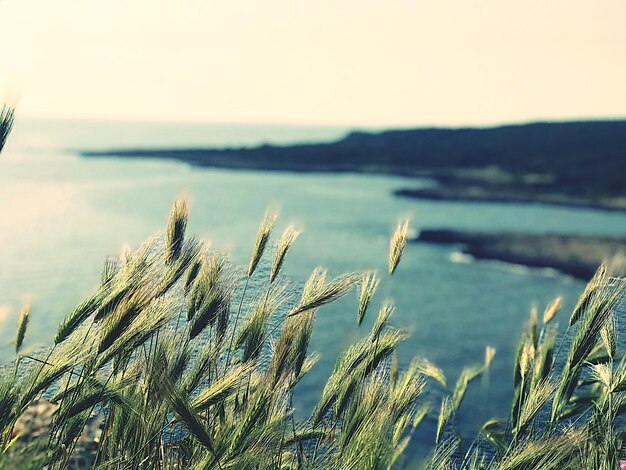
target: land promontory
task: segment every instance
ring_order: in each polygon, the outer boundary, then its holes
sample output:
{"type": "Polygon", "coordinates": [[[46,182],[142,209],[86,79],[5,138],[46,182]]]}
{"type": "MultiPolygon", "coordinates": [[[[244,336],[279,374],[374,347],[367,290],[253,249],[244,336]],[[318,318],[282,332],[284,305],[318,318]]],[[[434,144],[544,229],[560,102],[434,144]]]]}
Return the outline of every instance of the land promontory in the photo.
{"type": "MultiPolygon", "coordinates": [[[[541,268],[552,268],[580,279],[589,280],[601,263],[609,263],[614,271],[622,271],[626,249],[626,237],[615,237],[551,234],[539,234],[508,232],[475,232],[435,229],[424,229],[413,241],[418,242],[461,245],[463,252],[479,259],[495,260],[541,268]]],[[[614,272],[614,274],[624,274],[621,272],[614,272]]]]}
{"type": "Polygon", "coordinates": [[[235,169],[304,172],[366,172],[432,178],[439,183],[435,188],[414,188],[408,180],[407,187],[398,189],[396,195],[416,198],[503,202],[531,202],[621,210],[626,209],[626,121],[543,122],[480,128],[428,128],[393,130],[377,132],[356,131],[335,142],[230,148],[149,148],[94,150],[81,152],[86,157],[107,157],[175,159],[199,166],[235,169]]]}

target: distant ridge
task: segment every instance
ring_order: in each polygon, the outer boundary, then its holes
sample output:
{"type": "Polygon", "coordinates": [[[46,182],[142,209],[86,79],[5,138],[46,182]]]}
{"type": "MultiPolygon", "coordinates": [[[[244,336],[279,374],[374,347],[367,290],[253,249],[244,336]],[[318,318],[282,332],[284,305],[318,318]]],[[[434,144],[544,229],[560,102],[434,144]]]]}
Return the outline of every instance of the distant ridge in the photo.
{"type": "MultiPolygon", "coordinates": [[[[374,132],[356,131],[333,143],[289,145],[266,145],[242,148],[119,149],[103,151],[84,151],[82,155],[92,157],[168,158],[181,160],[193,165],[222,168],[306,172],[362,172],[433,177],[443,183],[440,198],[447,199],[446,190],[452,190],[450,198],[472,200],[472,190],[480,196],[480,200],[488,200],[493,192],[499,201],[511,195],[513,199],[543,202],[571,201],[576,205],[587,205],[617,209],[626,209],[626,120],[599,120],[598,121],[542,122],[506,125],[487,128],[428,128],[393,130],[374,132]]],[[[405,195],[420,197],[419,191],[408,189],[405,195]]]]}

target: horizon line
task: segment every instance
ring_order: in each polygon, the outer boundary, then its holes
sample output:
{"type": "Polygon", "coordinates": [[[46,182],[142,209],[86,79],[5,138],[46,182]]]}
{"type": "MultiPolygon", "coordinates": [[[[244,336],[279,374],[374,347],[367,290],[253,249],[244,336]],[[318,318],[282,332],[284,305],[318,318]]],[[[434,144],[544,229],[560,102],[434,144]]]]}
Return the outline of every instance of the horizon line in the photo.
{"type": "Polygon", "coordinates": [[[240,120],[242,121],[201,119],[189,119],[173,120],[157,118],[143,118],[96,116],[37,116],[33,115],[20,117],[17,110],[16,115],[16,125],[21,121],[80,121],[97,123],[119,123],[185,125],[255,126],[274,127],[308,127],[346,129],[389,130],[446,128],[450,129],[473,128],[491,128],[546,123],[603,122],[613,122],[626,121],[626,114],[618,115],[568,116],[537,117],[515,120],[509,120],[471,123],[465,122],[435,123],[400,123],[378,124],[354,123],[350,124],[340,123],[322,123],[302,121],[298,122],[264,121],[240,120]]]}

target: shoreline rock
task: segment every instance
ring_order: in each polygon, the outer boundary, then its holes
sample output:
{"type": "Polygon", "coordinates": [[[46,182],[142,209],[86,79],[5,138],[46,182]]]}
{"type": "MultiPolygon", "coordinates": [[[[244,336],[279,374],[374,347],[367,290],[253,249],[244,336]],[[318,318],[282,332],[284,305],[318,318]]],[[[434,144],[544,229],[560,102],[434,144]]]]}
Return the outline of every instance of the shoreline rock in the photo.
{"type": "Polygon", "coordinates": [[[435,188],[404,188],[394,191],[394,195],[398,197],[436,201],[443,201],[477,203],[533,204],[538,204],[583,209],[591,209],[607,211],[626,211],[626,199],[620,198],[610,198],[591,200],[571,197],[555,193],[539,193],[531,197],[526,194],[510,191],[495,190],[484,187],[451,187],[443,185],[435,188]]]}
{"type": "Polygon", "coordinates": [[[412,241],[439,244],[457,244],[464,245],[463,252],[476,258],[501,261],[539,268],[551,268],[585,281],[589,280],[602,262],[609,262],[626,254],[626,237],[609,237],[555,234],[536,234],[512,232],[470,232],[450,230],[425,229],[412,241]]]}

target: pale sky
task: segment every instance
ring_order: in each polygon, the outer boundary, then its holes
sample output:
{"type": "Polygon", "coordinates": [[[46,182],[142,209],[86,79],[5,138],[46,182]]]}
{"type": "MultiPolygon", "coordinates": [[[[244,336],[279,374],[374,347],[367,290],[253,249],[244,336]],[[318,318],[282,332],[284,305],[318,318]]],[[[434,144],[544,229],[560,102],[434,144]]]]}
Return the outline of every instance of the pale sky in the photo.
{"type": "Polygon", "coordinates": [[[0,0],[0,97],[17,103],[19,117],[66,117],[174,121],[393,126],[487,124],[528,120],[626,116],[626,0],[575,0],[457,0],[73,0],[0,0]]]}

